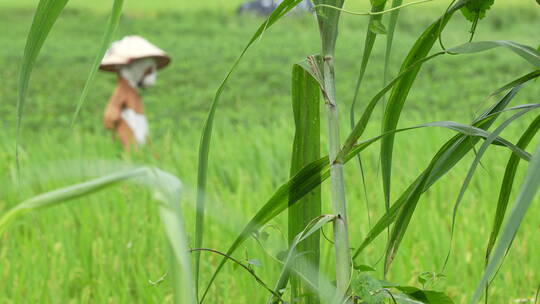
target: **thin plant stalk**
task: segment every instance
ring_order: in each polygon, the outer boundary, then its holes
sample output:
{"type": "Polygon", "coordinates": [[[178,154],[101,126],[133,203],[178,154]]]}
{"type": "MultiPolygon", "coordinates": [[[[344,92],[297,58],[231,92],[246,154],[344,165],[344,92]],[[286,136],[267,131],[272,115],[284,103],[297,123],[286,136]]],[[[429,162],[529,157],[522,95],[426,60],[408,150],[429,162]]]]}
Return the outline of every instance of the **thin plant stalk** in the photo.
{"type": "MultiPolygon", "coordinates": [[[[349,248],[345,191],[343,173],[343,159],[337,157],[341,148],[338,112],[336,98],[334,67],[334,53],[336,41],[338,33],[338,26],[340,11],[325,7],[318,11],[318,19],[322,42],[323,62],[324,94],[327,113],[329,141],[329,153],[331,184],[332,207],[336,219],[333,224],[334,228],[334,243],[336,259],[336,284],[338,295],[346,298],[351,276],[351,256],[349,248]]],[[[325,0],[321,1],[315,1],[317,5],[321,4],[330,5],[340,8],[343,6],[343,0],[325,0]]]]}

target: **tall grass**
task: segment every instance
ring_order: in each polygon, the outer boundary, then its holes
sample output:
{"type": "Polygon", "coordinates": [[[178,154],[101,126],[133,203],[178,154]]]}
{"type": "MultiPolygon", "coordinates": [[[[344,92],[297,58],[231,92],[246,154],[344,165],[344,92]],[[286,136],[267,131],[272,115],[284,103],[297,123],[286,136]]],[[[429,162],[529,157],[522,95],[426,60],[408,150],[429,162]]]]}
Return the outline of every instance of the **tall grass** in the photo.
{"type": "MultiPolygon", "coordinates": [[[[432,49],[441,38],[447,25],[459,10],[472,19],[474,32],[489,5],[478,11],[472,0],[457,0],[424,30],[408,53],[395,77],[388,82],[391,48],[399,10],[390,10],[385,64],[381,68],[382,89],[371,92],[374,96],[366,105],[359,120],[355,121],[356,104],[365,98],[359,93],[376,35],[375,26],[382,27],[380,15],[367,14],[371,18],[366,31],[365,45],[350,115],[352,129],[342,144],[335,73],[335,53],[343,0],[314,0],[321,39],[321,54],[293,67],[293,101],[296,133],[292,157],[291,178],[277,189],[267,202],[252,218],[228,249],[205,288],[200,289],[200,264],[204,241],[208,167],[213,126],[221,96],[234,70],[248,50],[264,33],[298,4],[301,0],[285,0],[258,28],[216,91],[202,133],[199,150],[197,202],[193,250],[189,251],[179,204],[179,181],[171,175],[158,170],[147,168],[118,173],[85,183],[47,193],[24,202],[7,212],[0,220],[0,231],[21,214],[60,203],[75,197],[84,196],[124,180],[145,175],[160,202],[160,213],[173,254],[171,273],[177,279],[173,289],[176,303],[203,303],[217,276],[241,244],[283,211],[289,210],[289,249],[271,301],[282,301],[289,276],[292,287],[291,301],[305,303],[327,302],[346,303],[361,301],[372,303],[396,300],[427,303],[439,303],[450,300],[442,293],[385,281],[369,273],[370,267],[356,263],[357,259],[382,231],[390,229],[385,252],[383,278],[387,274],[398,252],[420,199],[428,189],[473,151],[476,155],[456,202],[454,219],[461,199],[485,151],[497,146],[513,152],[506,169],[505,181],[513,184],[516,164],[520,159],[531,163],[521,191],[497,246],[495,246],[505,215],[511,188],[501,185],[501,198],[492,229],[492,236],[487,249],[488,259],[485,272],[470,302],[477,302],[508,248],[539,186],[539,149],[532,155],[523,150],[538,131],[537,119],[522,134],[521,139],[516,145],[498,135],[509,125],[538,108],[539,104],[527,104],[510,107],[510,103],[526,83],[540,76],[540,53],[532,47],[509,41],[492,41],[470,42],[433,53],[432,49]],[[478,53],[502,47],[528,62],[534,70],[498,89],[494,93],[506,92],[496,103],[486,109],[469,125],[449,121],[429,122],[409,127],[397,128],[403,108],[422,67],[437,57],[478,53]],[[381,141],[380,157],[385,213],[371,229],[364,240],[351,240],[348,232],[347,197],[344,165],[367,148],[381,141]],[[459,133],[445,142],[415,181],[392,203],[393,160],[395,135],[405,136],[419,128],[448,128],[459,133]],[[319,249],[318,231],[330,221],[333,226],[334,266],[335,290],[319,289],[317,280],[319,249]],[[365,139],[364,132],[373,119],[375,109],[386,93],[390,93],[384,112],[380,135],[365,139]],[[319,90],[326,108],[328,156],[320,157],[319,90]],[[320,185],[330,177],[332,214],[321,217],[320,185]],[[517,112],[493,130],[488,132],[502,112],[517,112]],[[187,252],[194,252],[193,272],[187,252]],[[479,150],[474,147],[482,140],[479,150]]],[[[47,36],[68,1],[40,0],[29,35],[21,69],[16,129],[20,130],[32,68],[47,36]]],[[[123,1],[115,1],[112,15],[97,57],[101,57],[116,27],[123,1]]],[[[75,114],[77,114],[98,66],[96,59],[75,114]]],[[[373,0],[371,12],[382,12],[387,0],[373,0]]],[[[392,7],[397,8],[402,2],[394,0],[392,7]]]]}

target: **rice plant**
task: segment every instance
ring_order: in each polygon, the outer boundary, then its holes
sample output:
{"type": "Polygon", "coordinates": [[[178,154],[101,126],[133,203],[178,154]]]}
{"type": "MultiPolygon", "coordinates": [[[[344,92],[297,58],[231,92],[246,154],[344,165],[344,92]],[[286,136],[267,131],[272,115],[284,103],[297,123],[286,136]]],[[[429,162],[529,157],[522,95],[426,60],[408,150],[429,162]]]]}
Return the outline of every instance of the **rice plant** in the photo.
{"type": "MultiPolygon", "coordinates": [[[[486,254],[486,268],[474,291],[462,291],[471,295],[471,303],[477,303],[483,295],[487,303],[489,296],[489,285],[539,187],[540,146],[531,154],[525,150],[540,128],[540,115],[525,129],[517,143],[499,136],[505,128],[538,109],[540,104],[534,102],[517,105],[510,104],[521,90],[526,90],[540,75],[540,53],[532,47],[506,40],[488,41],[474,41],[474,34],[494,0],[451,0],[447,9],[423,31],[405,57],[396,75],[389,75],[393,41],[400,38],[397,32],[399,12],[403,9],[414,10],[416,5],[428,5],[427,1],[412,2],[372,0],[370,12],[352,12],[343,8],[345,0],[314,0],[314,14],[320,34],[320,54],[310,54],[292,67],[292,103],[295,135],[292,150],[290,178],[277,189],[223,253],[205,246],[206,193],[212,189],[207,182],[213,127],[223,91],[247,51],[273,26],[290,12],[302,0],[284,0],[256,30],[216,91],[203,128],[199,148],[196,217],[192,245],[184,231],[181,209],[179,205],[179,180],[172,175],[153,168],[139,168],[117,173],[28,199],[1,216],[0,233],[16,218],[26,213],[86,195],[123,181],[144,177],[144,183],[154,190],[160,205],[160,213],[172,252],[171,272],[175,278],[174,299],[176,303],[204,303],[212,285],[227,262],[231,261],[242,266],[268,293],[268,303],[454,303],[444,292],[409,286],[404,282],[387,282],[386,278],[424,193],[470,154],[475,155],[455,201],[452,222],[453,234],[461,200],[486,150],[511,151],[501,187],[486,254]],[[483,110],[470,124],[447,121],[428,122],[402,128],[397,128],[408,96],[424,65],[436,65],[436,58],[481,53],[491,49],[504,51],[529,63],[530,67],[522,76],[499,88],[490,88],[486,95],[499,97],[496,102],[483,110]],[[379,143],[383,201],[386,210],[363,239],[351,239],[349,233],[348,200],[344,170],[355,170],[346,164],[353,159],[358,159],[362,179],[379,178],[367,174],[363,169],[361,153],[368,148],[379,143]],[[422,172],[397,198],[392,196],[393,169],[396,136],[403,136],[422,128],[446,128],[457,133],[443,144],[422,172]],[[282,269],[274,285],[263,282],[249,266],[233,257],[241,245],[284,211],[288,211],[288,251],[276,264],[282,269]],[[346,104],[336,90],[336,51],[341,15],[345,13],[369,19],[365,34],[363,55],[358,58],[360,66],[352,101],[346,104]],[[363,87],[365,72],[370,62],[373,45],[378,35],[387,35],[384,65],[380,67],[381,88],[369,92],[363,87]],[[358,263],[360,256],[367,254],[365,249],[385,231],[387,236],[382,275],[374,275],[372,266],[358,263]],[[443,43],[445,26],[460,12],[472,23],[468,34],[464,31],[467,43],[448,47],[443,43]],[[507,218],[507,212],[518,164],[522,160],[528,163],[527,175],[521,184],[519,195],[507,218]],[[333,245],[333,275],[329,278],[320,270],[321,242],[327,241],[333,245]],[[201,273],[200,268],[203,251],[219,254],[221,259],[213,274],[201,273]],[[351,128],[343,143],[339,109],[347,104],[351,105],[349,117],[351,128]],[[384,111],[379,135],[366,136],[366,128],[372,124],[375,111],[380,108],[384,111]],[[331,191],[331,202],[322,200],[320,186],[328,180],[331,191]],[[332,226],[332,238],[321,238],[320,231],[326,226],[332,226]],[[511,113],[511,117],[496,125],[497,119],[504,113],[511,113]],[[326,156],[321,156],[322,137],[327,140],[326,156]],[[331,206],[332,214],[321,214],[324,205],[331,206]],[[327,134],[322,134],[321,122],[325,120],[327,134]],[[385,26],[383,17],[386,13],[390,16],[385,26]]],[[[40,0],[27,41],[21,69],[17,117],[17,130],[21,127],[32,68],[48,35],[68,1],[40,0]]],[[[90,87],[99,62],[119,22],[123,1],[115,0],[110,18],[94,64],[75,110],[74,123],[90,87]]]]}

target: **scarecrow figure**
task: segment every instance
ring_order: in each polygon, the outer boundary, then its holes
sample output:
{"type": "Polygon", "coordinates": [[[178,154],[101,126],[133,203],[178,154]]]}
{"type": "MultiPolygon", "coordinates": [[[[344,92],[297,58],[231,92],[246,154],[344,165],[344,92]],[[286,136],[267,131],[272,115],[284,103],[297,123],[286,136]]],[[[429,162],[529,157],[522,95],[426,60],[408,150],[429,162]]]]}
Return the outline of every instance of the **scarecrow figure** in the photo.
{"type": "Polygon", "coordinates": [[[101,62],[100,69],[104,71],[116,72],[118,76],[117,86],[109,101],[104,114],[104,126],[115,133],[116,137],[121,141],[124,149],[129,150],[133,144],[137,148],[142,146],[146,143],[149,133],[149,128],[139,90],[153,86],[157,78],[157,70],[162,68],[169,64],[170,60],[166,53],[143,38],[138,36],[127,36],[122,39],[113,43],[101,62]]]}

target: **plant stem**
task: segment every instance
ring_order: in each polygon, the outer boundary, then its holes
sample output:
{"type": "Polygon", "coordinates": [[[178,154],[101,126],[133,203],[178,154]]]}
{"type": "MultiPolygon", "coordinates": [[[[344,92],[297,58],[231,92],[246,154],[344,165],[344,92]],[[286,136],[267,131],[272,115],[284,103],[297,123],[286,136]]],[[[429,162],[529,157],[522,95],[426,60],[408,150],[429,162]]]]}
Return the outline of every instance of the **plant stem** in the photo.
{"type": "Polygon", "coordinates": [[[334,222],[334,234],[336,261],[336,279],[337,289],[341,296],[345,297],[348,289],[351,275],[351,257],[349,247],[345,194],[343,172],[343,158],[337,158],[340,148],[340,138],[339,121],[337,107],[335,100],[335,81],[334,74],[333,57],[328,55],[324,57],[324,83],[328,98],[326,102],[328,123],[329,141],[329,154],[331,163],[331,167],[330,171],[331,175],[332,186],[331,190],[333,211],[337,218],[334,222]]]}
{"type": "MultiPolygon", "coordinates": [[[[340,11],[327,7],[323,7],[317,11],[318,15],[318,20],[322,43],[323,61],[324,94],[327,112],[329,139],[329,150],[332,200],[333,212],[336,217],[334,224],[334,243],[336,259],[336,281],[338,296],[342,299],[346,299],[351,277],[351,256],[348,235],[345,191],[343,173],[343,157],[338,157],[341,149],[338,112],[336,100],[336,96],[334,70],[334,54],[335,46],[338,34],[338,26],[340,11]]],[[[342,8],[344,0],[319,0],[314,3],[318,5],[322,4],[342,8]]]]}

